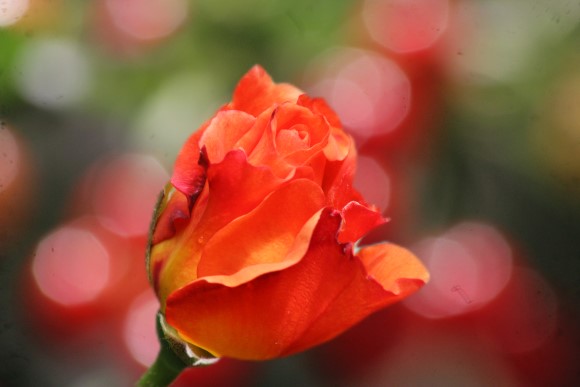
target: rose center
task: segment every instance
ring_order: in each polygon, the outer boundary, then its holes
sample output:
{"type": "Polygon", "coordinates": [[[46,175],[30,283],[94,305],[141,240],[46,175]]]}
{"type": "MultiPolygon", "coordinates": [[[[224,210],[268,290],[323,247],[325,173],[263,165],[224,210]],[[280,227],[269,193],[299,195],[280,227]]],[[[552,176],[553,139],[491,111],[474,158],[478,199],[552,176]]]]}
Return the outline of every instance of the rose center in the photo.
{"type": "Polygon", "coordinates": [[[279,154],[283,156],[287,155],[300,150],[308,149],[310,146],[310,136],[308,131],[301,125],[296,125],[294,128],[281,130],[277,133],[276,140],[276,146],[279,154]]]}

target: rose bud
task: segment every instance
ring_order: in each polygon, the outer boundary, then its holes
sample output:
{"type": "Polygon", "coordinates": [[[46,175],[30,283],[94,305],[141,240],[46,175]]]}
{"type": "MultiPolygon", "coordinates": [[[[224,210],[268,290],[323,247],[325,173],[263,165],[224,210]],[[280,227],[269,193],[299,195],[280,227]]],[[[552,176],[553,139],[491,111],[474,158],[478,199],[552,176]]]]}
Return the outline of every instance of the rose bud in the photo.
{"type": "Polygon", "coordinates": [[[162,194],[154,217],[148,249],[147,267],[150,281],[160,301],[162,314],[171,336],[214,356],[251,360],[262,360],[291,355],[332,339],[370,314],[415,292],[429,279],[426,269],[412,253],[389,242],[360,248],[355,243],[373,228],[386,222],[376,207],[369,205],[353,187],[356,159],[356,152],[352,138],[343,131],[339,119],[323,100],[309,97],[291,84],[275,84],[261,67],[255,66],[240,80],[230,101],[187,140],[177,158],[173,174],[162,194]]]}

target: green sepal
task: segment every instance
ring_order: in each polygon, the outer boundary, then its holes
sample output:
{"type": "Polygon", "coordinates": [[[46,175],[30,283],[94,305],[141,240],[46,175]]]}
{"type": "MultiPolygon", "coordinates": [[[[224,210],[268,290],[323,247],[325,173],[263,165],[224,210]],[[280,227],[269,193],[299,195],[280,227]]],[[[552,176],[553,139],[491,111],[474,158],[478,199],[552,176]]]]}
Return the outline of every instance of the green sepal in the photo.
{"type": "Polygon", "coordinates": [[[161,312],[158,311],[156,328],[158,337],[161,345],[159,353],[155,361],[136,384],[139,387],[168,387],[186,367],[196,367],[210,365],[220,360],[203,349],[194,346],[179,339],[174,329],[167,325],[161,312]]]}

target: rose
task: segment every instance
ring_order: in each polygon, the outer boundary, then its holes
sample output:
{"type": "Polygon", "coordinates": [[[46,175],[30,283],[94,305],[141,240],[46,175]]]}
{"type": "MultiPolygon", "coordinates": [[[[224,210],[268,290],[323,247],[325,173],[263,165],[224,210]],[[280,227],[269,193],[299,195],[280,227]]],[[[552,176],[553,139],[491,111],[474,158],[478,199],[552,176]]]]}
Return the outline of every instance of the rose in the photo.
{"type": "Polygon", "coordinates": [[[290,355],[331,339],[373,312],[405,297],[420,288],[429,278],[425,268],[410,252],[393,244],[385,243],[357,249],[354,244],[370,230],[386,221],[374,207],[368,205],[352,185],[355,168],[356,152],[352,140],[342,129],[338,118],[323,100],[310,98],[290,84],[275,84],[261,67],[255,66],[242,78],[235,90],[232,101],[224,106],[188,139],[178,156],[171,180],[166,186],[156,212],[148,250],[149,278],[159,298],[165,320],[179,338],[216,356],[258,360],[290,355]]]}

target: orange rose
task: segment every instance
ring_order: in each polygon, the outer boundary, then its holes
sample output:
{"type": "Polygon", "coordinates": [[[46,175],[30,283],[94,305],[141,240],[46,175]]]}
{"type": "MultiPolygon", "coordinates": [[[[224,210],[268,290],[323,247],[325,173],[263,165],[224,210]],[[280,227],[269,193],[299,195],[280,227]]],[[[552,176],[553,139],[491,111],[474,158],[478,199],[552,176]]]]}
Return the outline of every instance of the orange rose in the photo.
{"type": "Polygon", "coordinates": [[[177,159],[173,176],[166,186],[154,220],[148,255],[149,278],[160,300],[165,320],[181,339],[218,357],[259,360],[289,355],[304,350],[333,338],[370,314],[411,294],[428,280],[428,272],[410,252],[393,244],[385,243],[357,249],[354,245],[362,236],[385,220],[374,206],[369,206],[352,186],[356,157],[353,141],[342,129],[338,118],[323,100],[310,98],[290,84],[275,84],[261,67],[255,66],[241,80],[235,90],[232,102],[224,106],[187,140],[177,159]]]}

